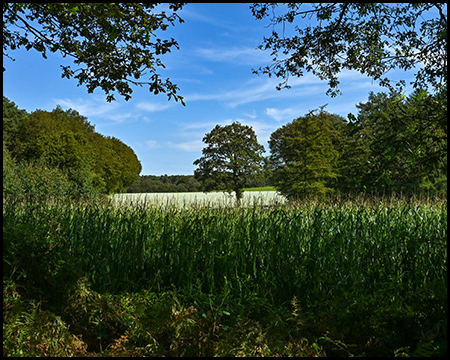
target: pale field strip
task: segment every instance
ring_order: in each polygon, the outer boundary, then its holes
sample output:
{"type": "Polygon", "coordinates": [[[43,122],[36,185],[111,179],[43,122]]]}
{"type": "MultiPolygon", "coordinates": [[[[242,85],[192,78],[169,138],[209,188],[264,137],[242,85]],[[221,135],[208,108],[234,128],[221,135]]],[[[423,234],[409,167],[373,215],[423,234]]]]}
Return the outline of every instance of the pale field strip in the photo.
{"type": "MultiPolygon", "coordinates": [[[[178,193],[133,193],[115,194],[112,198],[123,204],[140,204],[157,205],[196,206],[210,206],[214,207],[221,206],[234,206],[236,203],[235,193],[213,192],[208,193],[198,192],[182,192],[178,193]]],[[[241,202],[241,206],[262,206],[279,204],[286,202],[285,198],[275,191],[246,191],[241,202]]]]}

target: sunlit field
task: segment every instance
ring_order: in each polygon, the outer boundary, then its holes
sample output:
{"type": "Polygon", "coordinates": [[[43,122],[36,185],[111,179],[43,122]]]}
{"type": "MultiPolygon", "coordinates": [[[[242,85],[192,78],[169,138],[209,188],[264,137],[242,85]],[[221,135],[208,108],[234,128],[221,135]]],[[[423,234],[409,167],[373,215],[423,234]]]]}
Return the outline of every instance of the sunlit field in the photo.
{"type": "MultiPolygon", "coordinates": [[[[132,194],[117,194],[113,195],[113,199],[124,203],[142,203],[152,205],[165,205],[188,206],[193,205],[217,207],[218,206],[232,206],[236,204],[236,200],[235,193],[213,192],[208,193],[198,192],[186,192],[184,193],[154,193],[132,194]]],[[[285,202],[285,198],[274,191],[245,191],[244,196],[241,202],[243,206],[251,206],[258,205],[262,206],[272,204],[279,204],[285,202]]]]}

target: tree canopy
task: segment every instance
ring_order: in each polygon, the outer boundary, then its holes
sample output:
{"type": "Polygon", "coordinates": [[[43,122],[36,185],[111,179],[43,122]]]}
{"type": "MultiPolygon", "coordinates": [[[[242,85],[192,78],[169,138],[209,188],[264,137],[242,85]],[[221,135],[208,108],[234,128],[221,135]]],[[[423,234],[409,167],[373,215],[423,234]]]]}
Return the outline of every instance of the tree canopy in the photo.
{"type": "Polygon", "coordinates": [[[310,112],[306,116],[300,117],[281,127],[271,134],[269,144],[271,152],[270,161],[274,176],[274,183],[282,194],[290,198],[301,197],[307,195],[323,195],[332,190],[327,184],[329,180],[337,177],[337,161],[339,154],[336,148],[336,143],[339,139],[340,135],[337,130],[337,126],[345,122],[342,117],[330,114],[320,109],[318,113],[310,112]]]}
{"type": "MultiPolygon", "coordinates": [[[[283,5],[275,3],[255,3],[250,7],[255,18],[260,19],[271,16],[272,35],[265,38],[259,48],[272,51],[273,64],[254,70],[254,73],[274,75],[283,79],[277,88],[289,87],[288,82],[289,76],[302,77],[305,72],[309,72],[323,80],[328,80],[329,89],[327,93],[335,97],[339,92],[339,76],[343,69],[355,70],[379,81],[381,85],[391,87],[392,80],[385,75],[392,69],[408,70],[419,66],[414,83],[415,87],[424,88],[430,85],[437,89],[447,83],[447,3],[312,3],[288,3],[283,5]],[[276,15],[278,6],[284,7],[286,13],[276,15]],[[292,34],[286,35],[290,24],[295,25],[292,34]]],[[[395,85],[405,85],[404,79],[395,85]]]]}
{"type": "Polygon", "coordinates": [[[250,126],[243,125],[237,122],[224,126],[217,125],[211,132],[206,134],[202,141],[208,145],[202,150],[203,156],[193,162],[198,166],[194,173],[195,177],[203,182],[205,191],[209,191],[217,187],[222,190],[231,191],[235,192],[238,204],[243,196],[243,189],[247,180],[252,177],[257,173],[263,171],[265,159],[261,154],[265,151],[263,146],[259,144],[255,133],[250,126]]]}
{"type": "Polygon", "coordinates": [[[169,4],[172,14],[152,12],[159,3],[3,3],[3,54],[12,59],[8,52],[23,47],[39,51],[45,59],[48,52],[59,52],[64,57],[69,56],[73,58],[76,69],[61,65],[62,77],[78,79],[78,85],[86,85],[88,92],[92,93],[98,87],[106,93],[108,101],[115,100],[114,91],[129,101],[132,91],[131,85],[139,86],[148,85],[151,93],[167,93],[169,100],[173,97],[176,101],[180,100],[184,104],[182,96],[177,95],[178,87],[168,79],[162,80],[157,71],[158,67],[165,67],[159,56],[171,51],[173,47],[179,49],[178,43],[172,38],[163,40],[157,37],[156,31],[165,30],[176,21],[183,22],[177,13],[185,4],[169,4]]]}

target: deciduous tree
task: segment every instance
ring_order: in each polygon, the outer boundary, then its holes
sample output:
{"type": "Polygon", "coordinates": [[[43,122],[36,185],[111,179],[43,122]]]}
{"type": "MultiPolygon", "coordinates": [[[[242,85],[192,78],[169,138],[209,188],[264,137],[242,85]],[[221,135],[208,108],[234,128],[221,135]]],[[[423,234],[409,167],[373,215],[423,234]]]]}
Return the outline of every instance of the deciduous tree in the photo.
{"type": "Polygon", "coordinates": [[[262,153],[265,151],[263,146],[259,144],[255,133],[250,126],[243,125],[238,122],[235,122],[230,125],[223,126],[217,125],[211,132],[206,134],[202,141],[208,145],[202,150],[203,156],[193,162],[198,166],[194,173],[195,177],[203,182],[205,191],[209,191],[213,189],[225,190],[229,192],[234,191],[236,195],[238,205],[243,196],[243,189],[246,181],[257,173],[263,170],[265,159],[262,153]]]}
{"type": "Polygon", "coordinates": [[[308,195],[322,196],[333,189],[327,183],[338,176],[336,169],[339,154],[336,148],[335,144],[339,139],[340,134],[332,124],[344,124],[344,119],[340,116],[327,113],[321,109],[318,113],[310,112],[306,116],[300,117],[281,127],[271,134],[269,144],[271,153],[270,160],[273,169],[275,185],[282,194],[289,198],[302,197],[308,195]]]}

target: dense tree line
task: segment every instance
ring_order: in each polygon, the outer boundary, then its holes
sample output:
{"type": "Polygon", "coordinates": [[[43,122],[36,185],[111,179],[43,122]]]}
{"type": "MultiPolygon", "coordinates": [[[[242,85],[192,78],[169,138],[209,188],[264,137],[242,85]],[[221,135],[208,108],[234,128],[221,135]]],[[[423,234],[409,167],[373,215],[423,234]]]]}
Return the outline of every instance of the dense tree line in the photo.
{"type": "MultiPolygon", "coordinates": [[[[142,175],[125,190],[129,193],[151,193],[174,192],[200,192],[205,190],[200,181],[196,179],[194,175],[142,175]]],[[[245,183],[245,188],[269,186],[269,177],[259,176],[249,177],[245,183]]],[[[211,190],[223,190],[220,186],[216,186],[211,190]]]]}
{"type": "Polygon", "coordinates": [[[163,175],[159,176],[153,175],[141,175],[138,179],[129,186],[127,190],[128,193],[147,193],[170,192],[196,192],[201,191],[201,183],[195,179],[193,175],[163,175]]]}
{"type": "MultiPolygon", "coordinates": [[[[447,193],[447,115],[446,94],[444,90],[433,95],[418,90],[407,97],[395,92],[370,94],[367,102],[358,104],[358,116],[349,115],[349,119],[327,112],[322,108],[300,117],[274,131],[269,140],[270,154],[260,165],[260,169],[239,180],[241,188],[258,186],[275,185],[278,191],[289,198],[365,192],[378,194],[436,192],[447,193]]],[[[141,165],[132,149],[114,137],[106,137],[96,132],[88,120],[73,109],[65,111],[58,107],[52,111],[37,110],[29,114],[4,97],[3,104],[3,195],[31,194],[40,195],[82,197],[119,192],[141,193],[150,192],[185,192],[211,190],[224,190],[219,183],[205,188],[211,182],[189,175],[139,176],[141,165]]],[[[238,158],[239,154],[229,154],[238,158]]]]}
{"type": "Polygon", "coordinates": [[[345,162],[349,152],[358,153],[358,160],[351,156],[352,161],[345,164],[341,163],[343,178],[347,179],[346,184],[342,184],[341,188],[357,187],[380,192],[406,192],[437,191],[446,190],[447,176],[447,98],[446,89],[432,96],[423,91],[417,90],[409,97],[401,96],[397,93],[385,94],[386,93],[370,94],[368,102],[358,104],[359,114],[347,129],[348,142],[343,150],[345,162]],[[354,184],[350,185],[350,178],[355,180],[354,184]]]}
{"type": "Polygon", "coordinates": [[[122,191],[132,184],[141,171],[141,165],[133,150],[117,138],[104,136],[96,132],[86,117],[71,109],[64,111],[59,106],[51,112],[38,110],[31,113],[18,109],[15,104],[3,95],[3,195],[20,194],[47,195],[53,196],[66,195],[73,197],[88,197],[122,191]]]}
{"type": "MultiPolygon", "coordinates": [[[[205,190],[205,189],[200,181],[196,179],[194,175],[142,175],[125,190],[129,193],[151,193],[174,192],[200,192],[205,190]]],[[[267,173],[267,176],[257,176],[249,177],[245,182],[244,188],[247,188],[269,186],[270,182],[269,173],[267,173]]],[[[210,190],[225,190],[219,186],[215,186],[210,190]]]]}
{"type": "Polygon", "coordinates": [[[446,192],[447,186],[447,117],[446,90],[432,96],[423,91],[416,90],[411,96],[406,97],[394,92],[387,93],[370,94],[368,101],[357,105],[359,112],[357,116],[349,115],[349,121],[320,109],[298,118],[276,130],[271,136],[269,144],[271,150],[270,163],[273,174],[272,181],[281,193],[289,198],[301,197],[307,195],[323,196],[332,193],[358,193],[362,192],[384,194],[400,193],[407,194],[446,192]]]}

